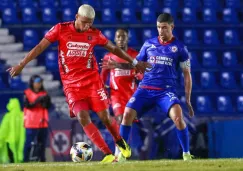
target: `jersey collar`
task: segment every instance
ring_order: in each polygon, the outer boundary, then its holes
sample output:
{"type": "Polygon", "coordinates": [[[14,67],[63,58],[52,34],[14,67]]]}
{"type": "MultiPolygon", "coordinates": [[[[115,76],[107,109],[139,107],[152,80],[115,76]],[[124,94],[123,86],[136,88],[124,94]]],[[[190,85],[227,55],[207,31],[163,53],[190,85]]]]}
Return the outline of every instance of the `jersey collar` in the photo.
{"type": "Polygon", "coordinates": [[[167,45],[173,42],[176,38],[175,37],[171,37],[173,38],[169,41],[165,43],[161,42],[160,37],[159,39],[159,35],[158,37],[159,43],[163,45],[167,45]]]}

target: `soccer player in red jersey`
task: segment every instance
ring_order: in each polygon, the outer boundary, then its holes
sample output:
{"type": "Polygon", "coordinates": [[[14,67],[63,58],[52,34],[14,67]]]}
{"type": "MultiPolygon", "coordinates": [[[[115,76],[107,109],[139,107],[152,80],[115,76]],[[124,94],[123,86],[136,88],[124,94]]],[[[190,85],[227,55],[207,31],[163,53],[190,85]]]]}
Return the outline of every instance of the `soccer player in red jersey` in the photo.
{"type": "MultiPolygon", "coordinates": [[[[136,79],[137,75],[135,69],[121,69],[117,68],[111,69],[107,69],[103,68],[101,72],[101,79],[102,79],[105,84],[106,82],[109,74],[110,76],[109,83],[110,91],[110,95],[113,111],[119,124],[121,123],[122,117],[125,107],[126,104],[135,91],[137,87],[136,83],[136,79]]],[[[124,29],[118,29],[115,34],[115,41],[116,45],[122,49],[130,55],[131,57],[136,58],[136,57],[138,53],[137,51],[133,49],[128,47],[128,31],[124,29]]],[[[112,59],[118,63],[126,63],[128,62],[111,53],[107,53],[104,57],[103,59],[106,60],[112,59]]]]}
{"type": "MultiPolygon", "coordinates": [[[[110,92],[110,98],[113,111],[116,119],[119,125],[120,125],[125,107],[128,101],[131,97],[135,91],[137,87],[136,80],[136,78],[141,77],[141,74],[137,74],[135,69],[118,69],[120,68],[107,69],[103,68],[101,72],[101,79],[102,79],[105,84],[106,82],[109,74],[110,76],[109,82],[110,92]]],[[[125,29],[118,29],[115,34],[115,38],[114,40],[117,46],[124,50],[128,54],[135,59],[138,53],[137,51],[133,49],[128,47],[128,31],[125,29]]],[[[109,53],[105,55],[103,59],[107,61],[111,59],[117,62],[119,64],[126,63],[128,62],[124,60],[112,53],[109,53]]],[[[118,155],[119,151],[117,147],[114,155],[118,155]]]]}
{"type": "Polygon", "coordinates": [[[108,109],[108,101],[98,70],[98,66],[93,51],[94,46],[98,45],[102,46],[114,54],[134,65],[139,72],[144,72],[149,65],[148,63],[140,62],[130,56],[112,43],[97,29],[92,26],[95,16],[94,8],[85,4],[79,7],[78,12],[75,17],[75,21],[59,23],[51,28],[46,34],[39,44],[35,46],[19,64],[8,69],[10,73],[11,77],[18,75],[26,65],[28,63],[39,55],[53,42],[58,41],[59,63],[59,69],[63,85],[63,89],[70,109],[70,117],[76,117],[83,128],[85,133],[91,140],[105,155],[104,159],[101,161],[104,163],[109,163],[114,161],[115,157],[104,140],[96,126],[92,122],[89,114],[89,110],[94,110],[112,135],[117,145],[125,157],[130,157],[131,153],[131,149],[125,142],[119,134],[118,126],[115,119],[112,120],[107,109],[108,109]]]}

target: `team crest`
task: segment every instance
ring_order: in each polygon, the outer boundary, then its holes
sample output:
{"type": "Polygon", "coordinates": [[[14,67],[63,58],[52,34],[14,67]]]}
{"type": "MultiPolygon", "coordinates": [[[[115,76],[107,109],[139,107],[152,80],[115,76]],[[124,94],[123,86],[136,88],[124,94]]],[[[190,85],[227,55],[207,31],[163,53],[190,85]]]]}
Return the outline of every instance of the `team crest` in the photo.
{"type": "Polygon", "coordinates": [[[175,53],[175,52],[179,51],[178,50],[177,46],[172,46],[171,49],[171,51],[175,53]]]}
{"type": "Polygon", "coordinates": [[[136,100],[135,97],[131,97],[133,98],[130,98],[129,103],[132,103],[136,100]]]}
{"type": "Polygon", "coordinates": [[[88,36],[88,40],[92,40],[92,36],[88,36]]]}

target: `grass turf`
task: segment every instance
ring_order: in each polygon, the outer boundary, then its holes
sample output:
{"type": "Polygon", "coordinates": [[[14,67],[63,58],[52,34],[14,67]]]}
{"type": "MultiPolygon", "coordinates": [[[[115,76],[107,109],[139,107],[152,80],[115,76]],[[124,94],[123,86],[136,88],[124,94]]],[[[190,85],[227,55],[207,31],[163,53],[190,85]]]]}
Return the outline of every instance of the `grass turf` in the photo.
{"type": "Polygon", "coordinates": [[[190,161],[174,160],[164,160],[142,161],[131,161],[123,163],[101,164],[98,162],[88,162],[80,163],[66,162],[38,163],[4,164],[0,165],[0,171],[156,171],[160,170],[175,171],[206,171],[204,170],[213,171],[243,171],[243,159],[209,159],[207,160],[194,160],[190,161]]]}

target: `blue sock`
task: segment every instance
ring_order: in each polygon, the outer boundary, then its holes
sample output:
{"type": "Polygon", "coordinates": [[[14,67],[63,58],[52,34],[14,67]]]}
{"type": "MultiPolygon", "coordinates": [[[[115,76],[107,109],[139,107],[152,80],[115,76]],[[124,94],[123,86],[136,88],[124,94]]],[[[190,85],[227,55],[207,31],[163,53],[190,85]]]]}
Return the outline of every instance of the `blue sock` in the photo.
{"type": "Polygon", "coordinates": [[[189,152],[189,138],[188,127],[184,128],[186,129],[180,130],[177,129],[177,136],[180,142],[181,146],[183,150],[183,152],[189,152]]]}
{"type": "Polygon", "coordinates": [[[130,137],[131,127],[131,126],[122,125],[121,123],[120,128],[120,134],[127,143],[129,138],[130,137]]]}

